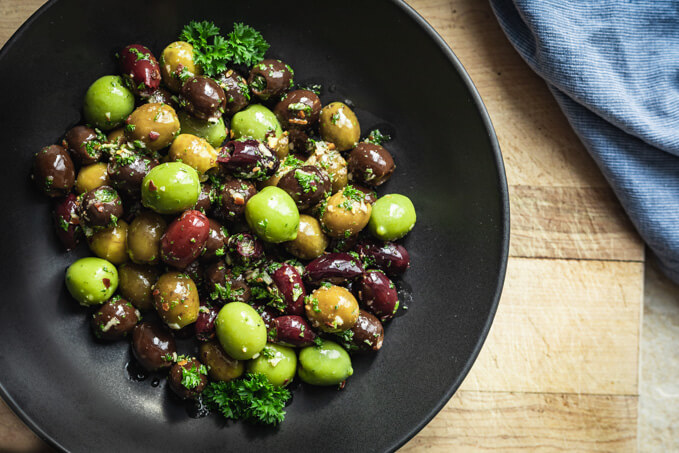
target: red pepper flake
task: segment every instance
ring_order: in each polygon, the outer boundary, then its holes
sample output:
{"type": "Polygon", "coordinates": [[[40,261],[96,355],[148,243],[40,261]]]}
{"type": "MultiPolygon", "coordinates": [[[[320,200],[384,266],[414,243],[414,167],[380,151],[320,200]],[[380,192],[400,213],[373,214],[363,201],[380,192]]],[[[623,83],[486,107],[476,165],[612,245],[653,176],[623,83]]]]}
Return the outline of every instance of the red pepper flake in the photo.
{"type": "Polygon", "coordinates": [[[152,191],[156,191],[157,189],[157,187],[151,179],[149,182],[149,190],[152,191]]]}
{"type": "Polygon", "coordinates": [[[160,292],[158,289],[154,289],[152,293],[153,296],[156,296],[161,293],[160,292]]]}
{"type": "Polygon", "coordinates": [[[102,282],[107,289],[111,286],[111,282],[109,278],[104,278],[103,277],[102,282]]]}
{"type": "Polygon", "coordinates": [[[150,140],[153,141],[159,138],[160,136],[159,132],[155,131],[150,131],[148,135],[150,140]]]}
{"type": "Polygon", "coordinates": [[[170,308],[168,303],[167,302],[163,302],[161,306],[164,311],[169,311],[170,308]]]}

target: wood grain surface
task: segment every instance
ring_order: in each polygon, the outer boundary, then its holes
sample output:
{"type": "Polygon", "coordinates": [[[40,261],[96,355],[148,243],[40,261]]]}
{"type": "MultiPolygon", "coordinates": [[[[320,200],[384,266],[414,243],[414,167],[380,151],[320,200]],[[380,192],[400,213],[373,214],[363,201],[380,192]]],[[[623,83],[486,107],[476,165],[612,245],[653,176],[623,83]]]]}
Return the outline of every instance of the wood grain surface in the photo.
{"type": "MultiPolygon", "coordinates": [[[[411,0],[407,1],[434,26],[457,54],[478,88],[492,118],[504,156],[510,190],[512,229],[510,258],[505,289],[491,333],[473,369],[459,391],[429,425],[402,449],[409,452],[430,451],[632,451],[636,450],[639,328],[641,316],[644,248],[598,169],[574,134],[542,80],[529,69],[507,41],[486,2],[477,0],[411,0]]],[[[0,451],[22,452],[48,449],[6,407],[0,406],[0,451]]],[[[0,0],[0,43],[4,43],[43,0],[0,0]]]]}

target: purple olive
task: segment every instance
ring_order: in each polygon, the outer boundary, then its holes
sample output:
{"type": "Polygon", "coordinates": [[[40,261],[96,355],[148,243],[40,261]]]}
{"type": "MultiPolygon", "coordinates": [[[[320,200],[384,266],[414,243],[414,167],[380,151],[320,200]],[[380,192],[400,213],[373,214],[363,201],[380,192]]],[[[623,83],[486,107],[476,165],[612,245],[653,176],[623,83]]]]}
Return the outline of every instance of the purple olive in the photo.
{"type": "Polygon", "coordinates": [[[383,322],[393,317],[399,305],[398,294],[393,282],[380,270],[369,270],[357,281],[356,288],[359,300],[376,316],[383,322]]]}
{"type": "Polygon", "coordinates": [[[363,272],[363,267],[353,256],[347,253],[328,253],[312,261],[306,266],[304,274],[304,281],[312,285],[317,285],[323,282],[328,282],[334,284],[340,284],[360,276],[363,272]]]}
{"type": "Polygon", "coordinates": [[[200,258],[201,262],[210,262],[215,260],[224,255],[225,251],[226,236],[224,227],[217,221],[213,219],[209,219],[209,232],[208,237],[204,251],[200,258]]]}
{"type": "Polygon", "coordinates": [[[130,89],[136,94],[143,97],[151,95],[159,86],[161,79],[160,69],[156,59],[148,48],[139,44],[131,44],[122,49],[119,54],[119,63],[121,71],[130,89]]]}
{"type": "Polygon", "coordinates": [[[267,329],[270,333],[270,337],[273,333],[273,330],[275,326],[275,318],[279,317],[279,313],[267,305],[255,303],[256,304],[252,304],[253,308],[259,313],[261,317],[264,322],[267,329]]]}
{"type": "Polygon", "coordinates": [[[315,333],[303,317],[294,315],[281,316],[274,319],[275,326],[268,339],[274,343],[294,347],[303,347],[311,345],[316,337],[315,333]]]}
{"type": "Polygon", "coordinates": [[[283,297],[286,305],[286,313],[290,315],[301,315],[305,313],[304,304],[304,300],[306,295],[306,291],[301,276],[295,267],[287,263],[283,263],[275,270],[271,276],[275,285],[283,297]]]}
{"type": "Polygon", "coordinates": [[[220,150],[217,160],[223,170],[227,173],[239,178],[246,179],[264,180],[273,175],[279,167],[279,161],[275,153],[265,143],[252,139],[248,139],[241,141],[229,141],[220,150]]]}
{"type": "Polygon", "coordinates": [[[238,264],[244,265],[246,266],[256,264],[263,258],[263,244],[258,238],[249,233],[240,233],[229,236],[226,243],[229,256],[230,259],[238,264]]]}
{"type": "Polygon", "coordinates": [[[71,251],[79,242],[82,235],[82,230],[79,225],[78,208],[78,198],[72,192],[65,197],[56,201],[54,205],[53,215],[56,229],[56,234],[66,249],[71,251]]]}
{"type": "Polygon", "coordinates": [[[390,242],[381,243],[370,240],[359,242],[355,249],[367,267],[374,267],[383,271],[390,276],[397,276],[401,275],[408,269],[410,262],[410,258],[408,252],[402,245],[390,242]]]}
{"type": "Polygon", "coordinates": [[[359,316],[354,326],[343,334],[344,344],[345,348],[351,351],[364,352],[375,351],[379,350],[382,346],[384,338],[384,329],[382,324],[379,319],[372,314],[364,310],[359,310],[359,316]]]}
{"type": "Polygon", "coordinates": [[[201,303],[198,316],[195,325],[195,331],[197,339],[201,341],[209,341],[215,337],[215,328],[214,323],[217,316],[218,312],[214,307],[201,303]]]}

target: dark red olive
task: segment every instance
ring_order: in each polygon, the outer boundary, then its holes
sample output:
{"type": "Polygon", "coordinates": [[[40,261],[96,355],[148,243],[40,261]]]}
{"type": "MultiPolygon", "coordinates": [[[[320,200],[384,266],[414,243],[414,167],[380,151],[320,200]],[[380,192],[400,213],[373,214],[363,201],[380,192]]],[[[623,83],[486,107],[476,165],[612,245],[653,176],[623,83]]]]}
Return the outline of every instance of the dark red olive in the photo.
{"type": "Polygon", "coordinates": [[[119,299],[115,300],[111,299],[103,305],[92,316],[91,325],[94,335],[98,338],[106,340],[116,340],[121,339],[127,335],[135,326],[141,318],[139,311],[129,302],[123,299],[119,299]]]}
{"type": "Polygon", "coordinates": [[[82,230],[79,225],[78,208],[78,199],[75,194],[71,193],[64,198],[56,200],[54,205],[53,214],[55,225],[55,230],[58,237],[66,249],[70,250],[76,247],[79,242],[82,235],[82,230]]]}
{"type": "Polygon", "coordinates": [[[207,368],[195,358],[185,358],[181,357],[171,366],[168,378],[168,386],[182,399],[192,399],[197,397],[205,388],[208,382],[207,373],[207,368]]]}
{"type": "Polygon", "coordinates": [[[291,67],[279,60],[269,59],[265,59],[252,67],[248,80],[249,87],[255,95],[261,99],[265,100],[282,94],[293,86],[293,71],[291,67]]]}
{"type": "Polygon", "coordinates": [[[189,79],[183,83],[180,92],[180,101],[186,110],[193,116],[202,120],[216,120],[220,118],[225,111],[226,99],[224,91],[217,82],[208,77],[198,76],[189,79]]]}
{"type": "Polygon", "coordinates": [[[388,275],[393,277],[402,275],[408,269],[410,262],[410,258],[408,252],[402,245],[390,242],[380,243],[376,241],[368,240],[360,241],[355,248],[363,262],[369,267],[374,267],[383,271],[388,275]]]}
{"type": "Polygon", "coordinates": [[[269,336],[270,342],[293,347],[304,347],[313,344],[316,334],[303,317],[294,315],[281,316],[274,319],[274,327],[269,336]]]}
{"type": "Polygon", "coordinates": [[[269,338],[271,339],[274,333],[272,329],[276,326],[274,321],[276,317],[279,317],[280,313],[268,306],[263,304],[254,303],[252,306],[261,316],[269,333],[269,338]]]}
{"type": "Polygon", "coordinates": [[[219,150],[219,154],[217,160],[224,171],[238,178],[248,179],[263,180],[273,175],[279,166],[279,161],[276,155],[265,143],[252,139],[248,139],[241,141],[229,141],[219,150]]]}
{"type": "Polygon", "coordinates": [[[231,116],[241,110],[248,105],[251,97],[250,90],[245,79],[241,75],[230,69],[216,76],[216,81],[225,92],[226,98],[225,114],[231,116]]]}
{"type": "Polygon", "coordinates": [[[327,250],[331,252],[349,252],[354,249],[355,246],[358,239],[357,236],[348,236],[350,237],[331,238],[327,250]]]}
{"type": "Polygon", "coordinates": [[[278,104],[274,107],[274,113],[280,122],[283,129],[305,129],[314,125],[318,122],[322,105],[320,99],[314,92],[307,90],[296,90],[286,94],[278,104]]]}
{"type": "Polygon", "coordinates": [[[306,165],[286,172],[278,182],[278,187],[287,192],[293,199],[300,210],[305,210],[317,204],[330,194],[331,186],[330,178],[327,173],[316,166],[312,165],[306,165]]]}
{"type": "Polygon", "coordinates": [[[174,338],[168,328],[157,322],[143,322],[136,325],[133,331],[132,340],[132,347],[134,355],[140,364],[146,369],[150,371],[154,371],[163,368],[168,368],[172,365],[173,361],[176,356],[176,344],[174,338]]]}
{"type": "Polygon", "coordinates": [[[101,158],[102,153],[101,144],[106,141],[106,137],[102,134],[98,135],[95,129],[82,125],[79,125],[72,128],[65,134],[64,145],[69,151],[74,160],[81,165],[89,165],[98,162],[101,158]]]}
{"type": "Polygon", "coordinates": [[[118,219],[121,218],[124,212],[121,200],[116,190],[109,186],[101,186],[83,194],[80,199],[79,215],[80,221],[89,227],[105,227],[116,224],[118,219]]]}
{"type": "Polygon", "coordinates": [[[210,229],[209,222],[206,216],[198,211],[194,210],[188,210],[170,224],[161,238],[160,250],[161,260],[165,263],[179,269],[183,269],[199,257],[203,250],[208,239],[210,229]]]}
{"type": "Polygon", "coordinates": [[[225,256],[225,247],[227,236],[226,231],[222,225],[217,221],[213,219],[209,219],[209,232],[208,237],[203,254],[200,256],[200,260],[204,262],[210,262],[225,256]]]}
{"type": "Polygon", "coordinates": [[[263,244],[258,238],[249,233],[239,233],[237,234],[232,234],[227,240],[227,251],[230,259],[235,263],[246,266],[257,264],[263,259],[263,244]]]}
{"type": "Polygon", "coordinates": [[[241,275],[234,276],[229,268],[228,270],[224,261],[218,261],[208,266],[205,271],[205,285],[208,297],[213,303],[222,304],[234,301],[247,302],[251,299],[251,292],[250,288],[241,275]]]}
{"type": "Polygon", "coordinates": [[[364,142],[360,142],[350,153],[347,162],[349,173],[349,177],[351,181],[365,184],[372,186],[379,186],[388,180],[391,176],[395,169],[395,164],[391,155],[384,147],[370,143],[364,142]]]}
{"type": "Polygon", "coordinates": [[[364,310],[360,309],[358,319],[352,328],[342,334],[343,341],[345,348],[351,351],[363,352],[376,351],[381,348],[384,340],[384,329],[380,320],[372,314],[364,310]]]}
{"type": "Polygon", "coordinates": [[[301,315],[305,313],[304,304],[304,300],[306,295],[306,291],[301,276],[295,267],[286,263],[282,263],[271,275],[275,285],[283,297],[286,307],[285,312],[290,315],[301,315]]]}
{"type": "Polygon", "coordinates": [[[312,285],[317,285],[323,282],[335,284],[340,284],[358,277],[363,274],[363,267],[353,256],[347,253],[328,253],[308,263],[305,269],[304,276],[304,281],[312,285]]]}
{"type": "Polygon", "coordinates": [[[218,313],[217,309],[207,304],[201,303],[199,310],[198,318],[195,323],[195,331],[197,339],[201,341],[209,341],[215,337],[215,328],[214,323],[218,313]]]}
{"type": "Polygon", "coordinates": [[[58,197],[66,195],[73,188],[75,181],[75,171],[73,162],[69,154],[62,146],[56,145],[51,145],[44,148],[35,155],[32,177],[39,188],[49,197],[58,197]]]}
{"type": "Polygon", "coordinates": [[[176,109],[178,107],[176,102],[176,98],[168,91],[163,88],[158,88],[151,93],[145,100],[148,103],[157,103],[166,104],[176,109]]]}
{"type": "Polygon", "coordinates": [[[201,191],[197,202],[194,208],[202,213],[207,215],[211,211],[212,202],[215,196],[215,190],[213,186],[208,182],[201,184],[201,191]]]}
{"type": "Polygon", "coordinates": [[[129,198],[138,199],[141,195],[140,189],[143,179],[150,170],[159,164],[157,160],[143,155],[130,150],[126,150],[119,154],[114,154],[109,161],[107,169],[112,186],[118,191],[129,198]]]}
{"type": "Polygon", "coordinates": [[[221,216],[224,220],[233,221],[242,217],[245,211],[245,207],[249,199],[257,193],[255,186],[252,182],[227,176],[221,186],[219,201],[219,209],[221,216]]]}
{"type": "Polygon", "coordinates": [[[356,283],[356,291],[358,295],[358,299],[375,315],[382,321],[390,319],[394,316],[399,305],[398,294],[394,284],[381,270],[369,270],[359,278],[356,283]]]}
{"type": "Polygon", "coordinates": [[[139,44],[131,44],[122,49],[119,54],[119,63],[121,72],[129,87],[136,95],[144,97],[151,95],[159,86],[161,79],[161,75],[159,65],[156,59],[148,48],[139,44]]]}

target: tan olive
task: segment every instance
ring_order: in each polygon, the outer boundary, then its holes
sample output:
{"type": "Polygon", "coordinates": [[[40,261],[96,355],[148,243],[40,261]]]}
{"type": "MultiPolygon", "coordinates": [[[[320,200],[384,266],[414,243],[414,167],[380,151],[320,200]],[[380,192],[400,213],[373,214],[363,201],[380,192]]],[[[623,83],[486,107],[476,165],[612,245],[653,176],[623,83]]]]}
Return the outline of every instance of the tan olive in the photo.
{"type": "Polygon", "coordinates": [[[217,381],[229,381],[240,377],[244,371],[244,362],[239,360],[234,359],[225,352],[217,340],[214,340],[200,344],[200,359],[201,363],[205,364],[208,370],[208,374],[211,379],[217,381]]]}
{"type": "Polygon", "coordinates": [[[353,111],[346,105],[340,102],[334,102],[325,106],[320,113],[320,133],[323,140],[334,143],[338,151],[345,151],[353,148],[358,142],[360,138],[360,126],[357,118],[353,111]]]}
{"type": "Polygon", "coordinates": [[[196,321],[198,317],[199,309],[199,298],[197,288],[192,279],[185,274],[181,274],[177,272],[169,272],[160,276],[153,288],[154,305],[161,319],[172,329],[178,330],[196,321]]]}
{"type": "Polygon", "coordinates": [[[298,258],[306,260],[311,260],[321,256],[327,247],[329,242],[328,238],[324,233],[319,222],[316,218],[302,213],[300,216],[297,236],[295,240],[285,243],[286,250],[293,255],[298,258]]]}
{"type": "Polygon", "coordinates": [[[160,58],[161,74],[164,82],[170,90],[176,93],[180,90],[183,81],[193,76],[202,74],[201,68],[195,64],[193,57],[193,46],[187,42],[177,41],[170,44],[163,50],[160,58]]]}
{"type": "Polygon", "coordinates": [[[325,332],[338,332],[347,330],[353,327],[357,320],[359,315],[359,306],[357,301],[350,291],[343,287],[333,285],[328,286],[324,286],[316,290],[306,299],[305,306],[307,317],[313,326],[325,332]]]}
{"type": "Polygon", "coordinates": [[[206,172],[211,169],[217,167],[217,151],[204,139],[191,134],[180,134],[175,139],[170,147],[168,155],[172,161],[178,161],[188,165],[197,170],[202,180],[207,180],[206,172]]]}
{"type": "Polygon", "coordinates": [[[127,138],[131,141],[138,140],[142,142],[150,149],[156,151],[166,147],[171,143],[180,130],[180,123],[177,115],[174,109],[170,106],[166,104],[156,103],[148,103],[140,106],[131,113],[127,119],[126,134],[127,138]]]}
{"type": "Polygon", "coordinates": [[[138,309],[142,311],[147,311],[153,309],[153,303],[152,288],[160,275],[158,270],[154,267],[127,262],[118,268],[119,278],[119,284],[118,288],[123,298],[129,301],[138,309]]]}
{"type": "Polygon", "coordinates": [[[78,173],[75,185],[76,192],[80,194],[88,192],[102,186],[108,186],[110,183],[107,168],[107,164],[101,162],[82,167],[78,173]]]}
{"type": "Polygon", "coordinates": [[[110,132],[107,136],[108,141],[114,144],[119,145],[120,145],[125,142],[125,130],[122,128],[118,128],[110,132]]]}
{"type": "Polygon", "coordinates": [[[117,265],[124,263],[128,259],[127,250],[127,242],[128,224],[124,221],[119,219],[115,225],[96,231],[88,240],[88,244],[91,251],[97,256],[117,265]]]}
{"type": "Polygon", "coordinates": [[[129,257],[134,262],[138,264],[155,264],[159,262],[160,258],[160,240],[166,229],[166,221],[159,215],[150,211],[143,211],[138,214],[131,223],[129,228],[127,244],[129,257]]]}
{"type": "Polygon", "coordinates": [[[347,186],[339,192],[331,196],[328,200],[320,218],[321,224],[329,236],[339,238],[343,238],[354,236],[364,229],[369,222],[372,210],[372,205],[366,202],[364,193],[352,186],[347,186]]]}
{"type": "Polygon", "coordinates": [[[332,186],[332,193],[336,193],[347,185],[348,179],[347,162],[338,151],[330,149],[325,144],[317,146],[316,150],[306,161],[305,165],[314,165],[318,166],[326,171],[330,178],[332,186]]]}

